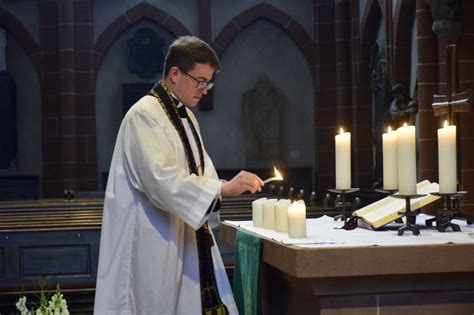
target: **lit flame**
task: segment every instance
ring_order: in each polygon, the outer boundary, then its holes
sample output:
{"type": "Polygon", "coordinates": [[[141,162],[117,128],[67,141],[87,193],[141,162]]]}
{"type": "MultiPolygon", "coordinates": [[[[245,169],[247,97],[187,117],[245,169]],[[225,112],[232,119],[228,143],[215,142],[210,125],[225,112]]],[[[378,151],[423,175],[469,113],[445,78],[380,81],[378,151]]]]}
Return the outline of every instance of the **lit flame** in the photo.
{"type": "Polygon", "coordinates": [[[344,132],[344,130],[341,126],[340,130],[340,134],[343,134],[344,132]]]}
{"type": "Polygon", "coordinates": [[[403,125],[403,127],[407,127],[407,123],[405,122],[403,125]]]}
{"type": "Polygon", "coordinates": [[[387,131],[390,132],[392,131],[391,125],[390,127],[389,125],[387,131]]]}
{"type": "Polygon", "coordinates": [[[274,173],[276,178],[277,176],[278,180],[283,180],[283,178],[279,171],[275,168],[277,167],[274,167],[274,173]]]}
{"type": "Polygon", "coordinates": [[[447,119],[446,121],[445,119],[443,127],[447,127],[448,125],[447,119]]]}

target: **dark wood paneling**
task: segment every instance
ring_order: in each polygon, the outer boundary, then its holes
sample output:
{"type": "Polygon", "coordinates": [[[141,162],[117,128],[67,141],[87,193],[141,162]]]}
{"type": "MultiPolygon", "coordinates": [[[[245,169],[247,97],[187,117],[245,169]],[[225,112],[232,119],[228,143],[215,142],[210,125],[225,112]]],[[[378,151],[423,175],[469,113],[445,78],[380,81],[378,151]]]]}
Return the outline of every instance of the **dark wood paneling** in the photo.
{"type": "Polygon", "coordinates": [[[90,251],[90,245],[85,245],[71,246],[66,244],[62,246],[46,246],[24,247],[20,248],[20,277],[31,277],[57,275],[67,276],[72,275],[89,275],[91,262],[90,251]]]}

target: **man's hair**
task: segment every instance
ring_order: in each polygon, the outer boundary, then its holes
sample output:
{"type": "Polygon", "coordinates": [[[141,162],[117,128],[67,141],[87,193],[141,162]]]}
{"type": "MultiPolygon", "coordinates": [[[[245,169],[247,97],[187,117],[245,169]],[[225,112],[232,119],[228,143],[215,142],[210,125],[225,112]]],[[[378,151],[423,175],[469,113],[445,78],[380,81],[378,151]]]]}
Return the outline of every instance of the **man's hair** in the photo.
{"type": "Polygon", "coordinates": [[[194,36],[180,36],[170,45],[164,63],[164,71],[163,76],[166,77],[173,66],[177,67],[182,71],[187,73],[193,69],[197,63],[206,64],[212,67],[217,72],[220,67],[220,63],[215,51],[212,47],[202,40],[194,36]]]}

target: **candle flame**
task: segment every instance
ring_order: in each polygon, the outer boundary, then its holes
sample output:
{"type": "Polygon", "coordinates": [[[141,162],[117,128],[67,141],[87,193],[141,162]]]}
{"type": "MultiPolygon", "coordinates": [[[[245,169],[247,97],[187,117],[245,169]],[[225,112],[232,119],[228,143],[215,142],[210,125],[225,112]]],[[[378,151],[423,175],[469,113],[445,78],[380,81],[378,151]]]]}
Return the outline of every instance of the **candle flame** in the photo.
{"type": "Polygon", "coordinates": [[[443,127],[447,127],[448,125],[447,119],[446,121],[445,119],[443,126],[443,127]]]}
{"type": "Polygon", "coordinates": [[[403,125],[403,127],[407,127],[407,123],[405,122],[403,125]]]}
{"type": "Polygon", "coordinates": [[[344,133],[344,130],[341,126],[340,130],[340,134],[344,133]]]}
{"type": "Polygon", "coordinates": [[[279,171],[275,168],[277,167],[274,167],[274,173],[276,178],[277,176],[278,180],[283,180],[283,178],[279,171]]]}
{"type": "Polygon", "coordinates": [[[390,132],[392,131],[391,125],[390,127],[389,125],[387,131],[390,132]]]}

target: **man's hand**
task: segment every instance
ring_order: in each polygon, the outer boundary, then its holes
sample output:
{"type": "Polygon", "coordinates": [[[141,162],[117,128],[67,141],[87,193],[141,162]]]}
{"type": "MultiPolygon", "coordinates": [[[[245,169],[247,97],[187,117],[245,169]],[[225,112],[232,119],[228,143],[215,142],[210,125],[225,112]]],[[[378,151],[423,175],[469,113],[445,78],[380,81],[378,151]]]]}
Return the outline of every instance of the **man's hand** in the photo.
{"type": "Polygon", "coordinates": [[[252,193],[260,192],[264,184],[262,180],[256,175],[252,173],[246,171],[242,171],[235,176],[232,180],[223,182],[221,191],[221,195],[226,197],[237,196],[244,192],[248,191],[252,193]]]}

